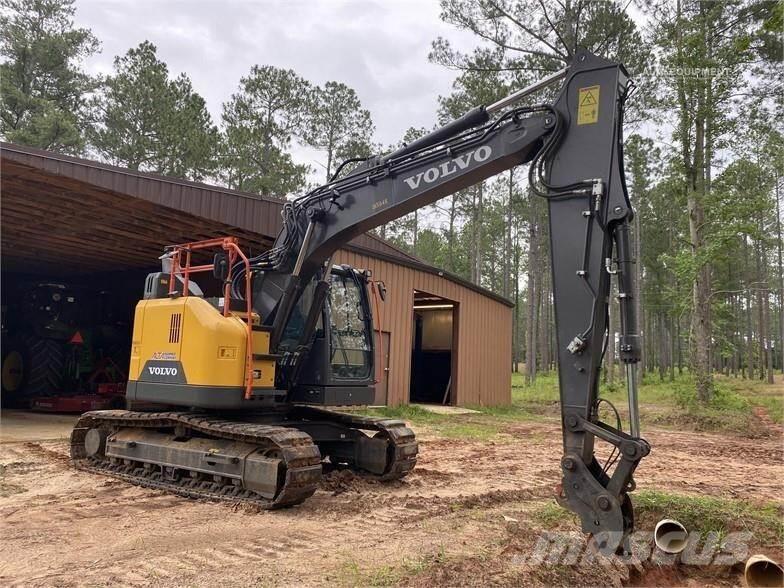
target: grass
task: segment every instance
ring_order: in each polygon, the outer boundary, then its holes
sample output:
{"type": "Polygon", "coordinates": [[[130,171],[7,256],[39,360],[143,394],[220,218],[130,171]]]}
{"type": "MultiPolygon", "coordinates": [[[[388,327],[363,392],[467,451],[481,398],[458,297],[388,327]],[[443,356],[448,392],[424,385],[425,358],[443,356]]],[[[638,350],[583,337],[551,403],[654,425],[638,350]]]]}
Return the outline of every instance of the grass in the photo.
{"type": "Polygon", "coordinates": [[[773,422],[780,424],[784,423],[784,396],[761,396],[750,399],[752,403],[765,409],[768,415],[773,422]]]}
{"type": "MultiPolygon", "coordinates": [[[[753,435],[764,432],[764,428],[752,412],[755,406],[763,406],[774,422],[781,423],[784,416],[784,393],[779,386],[771,386],[761,382],[715,377],[715,394],[709,403],[697,402],[693,379],[687,372],[672,380],[660,380],[655,374],[648,374],[639,389],[641,420],[643,425],[650,424],[666,427],[704,431],[722,431],[753,435]]],[[[557,376],[553,374],[538,375],[533,385],[526,387],[523,375],[514,373],[512,377],[512,403],[517,409],[535,414],[545,414],[558,415],[560,410],[558,403],[559,394],[557,376]]],[[[602,383],[600,387],[600,397],[607,399],[618,408],[624,426],[628,427],[628,412],[625,386],[622,381],[610,385],[602,383]]],[[[614,416],[603,404],[601,418],[614,425],[614,416]]]]}
{"type": "Polygon", "coordinates": [[[751,405],[764,408],[771,420],[776,423],[780,424],[784,422],[784,384],[780,379],[777,384],[771,385],[759,380],[748,380],[724,377],[720,377],[719,380],[724,383],[746,399],[751,405]]]}
{"type": "Polygon", "coordinates": [[[465,439],[481,441],[486,441],[497,438],[504,430],[504,426],[515,422],[528,421],[537,419],[536,415],[514,405],[505,407],[466,407],[478,411],[473,414],[447,415],[433,413],[418,406],[406,405],[395,407],[386,407],[370,409],[363,412],[370,415],[406,420],[417,426],[426,426],[442,437],[452,439],[465,439]]]}
{"type": "Polygon", "coordinates": [[[772,546],[784,544],[784,521],[780,507],[773,503],[755,504],[746,501],[707,496],[693,496],[653,490],[643,490],[633,494],[632,498],[635,508],[635,515],[643,524],[647,522],[651,526],[664,517],[676,519],[691,531],[716,532],[723,535],[733,531],[748,530],[753,532],[755,541],[772,546]]]}
{"type": "MultiPolygon", "coordinates": [[[[738,380],[717,376],[715,380],[715,393],[710,403],[701,403],[696,400],[693,380],[687,372],[672,380],[660,380],[655,374],[648,374],[639,389],[642,426],[653,425],[684,430],[719,431],[752,436],[766,433],[765,427],[753,413],[755,406],[763,406],[774,422],[781,423],[784,416],[784,391],[781,384],[772,386],[756,381],[738,380]]],[[[511,378],[511,405],[499,407],[467,406],[477,411],[473,414],[457,415],[436,414],[421,407],[408,405],[370,409],[362,412],[369,415],[401,419],[411,422],[415,426],[425,426],[443,438],[482,441],[512,439],[503,435],[513,423],[540,421],[545,418],[558,418],[560,413],[558,379],[555,373],[537,375],[535,382],[529,386],[525,385],[523,373],[512,373],[511,378]]],[[[628,429],[628,411],[625,384],[619,380],[612,385],[600,384],[600,396],[611,402],[619,411],[624,429],[628,429]]],[[[600,416],[605,422],[615,425],[615,415],[607,405],[602,404],[600,416]]]]}
{"type": "Polygon", "coordinates": [[[415,558],[404,558],[397,564],[386,564],[373,567],[363,566],[353,559],[344,562],[338,580],[340,585],[356,587],[375,587],[399,585],[405,579],[423,573],[432,566],[439,564],[447,560],[443,546],[436,553],[423,555],[415,558]]]}
{"type": "Polygon", "coordinates": [[[532,519],[546,528],[552,528],[557,526],[558,524],[567,522],[571,523],[575,523],[577,519],[576,515],[552,501],[549,501],[532,512],[532,519]]]}
{"type": "MultiPolygon", "coordinates": [[[[656,490],[642,490],[631,495],[637,520],[636,527],[640,529],[653,528],[657,522],[663,518],[672,518],[678,520],[690,531],[697,531],[702,533],[715,532],[722,536],[734,531],[753,531],[755,543],[773,546],[784,544],[784,521],[782,507],[772,502],[760,503],[710,496],[699,496],[667,492],[656,490]]],[[[575,515],[550,500],[532,511],[531,517],[533,521],[548,529],[556,528],[563,524],[572,525],[579,524],[575,515]]]]}

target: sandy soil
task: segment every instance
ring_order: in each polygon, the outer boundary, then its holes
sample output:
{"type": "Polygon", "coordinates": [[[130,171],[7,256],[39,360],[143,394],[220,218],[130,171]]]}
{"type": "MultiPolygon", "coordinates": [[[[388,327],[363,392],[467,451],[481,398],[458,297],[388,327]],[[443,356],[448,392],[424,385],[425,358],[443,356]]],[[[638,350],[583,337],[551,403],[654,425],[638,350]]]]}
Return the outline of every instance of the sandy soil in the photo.
{"type": "MultiPolygon", "coordinates": [[[[25,586],[124,585],[307,585],[364,584],[385,579],[370,575],[433,559],[481,562],[451,575],[427,580],[453,584],[486,583],[480,553],[494,553],[525,525],[526,511],[549,500],[558,477],[560,435],[556,422],[514,425],[498,443],[482,443],[439,439],[425,429],[417,431],[421,439],[420,460],[415,472],[404,481],[381,485],[343,475],[333,475],[309,501],[297,507],[277,512],[253,512],[221,504],[200,503],[70,469],[65,440],[7,441],[0,444],[0,528],[4,544],[0,554],[0,584],[25,586]]],[[[653,431],[647,436],[655,448],[637,474],[639,487],[784,503],[784,465],[780,435],[761,439],[727,438],[716,435],[653,431]]],[[[526,568],[517,566],[512,575],[491,582],[529,584],[526,568]]]]}

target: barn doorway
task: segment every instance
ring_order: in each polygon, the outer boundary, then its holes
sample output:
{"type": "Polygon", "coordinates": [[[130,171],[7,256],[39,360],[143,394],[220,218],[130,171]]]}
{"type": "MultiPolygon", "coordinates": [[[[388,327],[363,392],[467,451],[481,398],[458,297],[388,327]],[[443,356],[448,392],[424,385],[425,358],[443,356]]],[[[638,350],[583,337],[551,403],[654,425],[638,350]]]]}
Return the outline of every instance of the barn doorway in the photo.
{"type": "Polygon", "coordinates": [[[415,290],[413,307],[412,350],[410,393],[410,402],[446,405],[454,404],[454,368],[456,364],[456,351],[457,303],[438,296],[415,290]]]}

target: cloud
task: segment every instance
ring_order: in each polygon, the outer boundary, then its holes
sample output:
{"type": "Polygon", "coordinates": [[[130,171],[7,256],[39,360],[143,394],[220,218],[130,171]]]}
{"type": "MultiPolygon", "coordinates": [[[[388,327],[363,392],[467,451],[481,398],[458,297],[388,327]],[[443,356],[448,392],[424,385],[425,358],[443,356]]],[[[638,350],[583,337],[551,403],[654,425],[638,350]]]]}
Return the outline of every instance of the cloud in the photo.
{"type": "Polygon", "coordinates": [[[89,60],[87,66],[90,71],[104,73],[111,72],[113,59],[144,40],[154,43],[173,76],[185,71],[190,76],[196,89],[205,99],[215,121],[219,121],[222,103],[236,90],[239,80],[255,64],[266,64],[293,69],[317,85],[332,80],[343,82],[356,90],[364,106],[370,110],[376,127],[376,141],[385,144],[397,143],[409,126],[431,127],[436,121],[437,95],[449,93],[455,73],[427,61],[431,41],[440,35],[445,35],[467,50],[476,43],[469,35],[456,31],[440,21],[437,1],[333,0],[248,1],[180,0],[77,0],[77,24],[91,28],[103,44],[103,52],[89,60]]]}

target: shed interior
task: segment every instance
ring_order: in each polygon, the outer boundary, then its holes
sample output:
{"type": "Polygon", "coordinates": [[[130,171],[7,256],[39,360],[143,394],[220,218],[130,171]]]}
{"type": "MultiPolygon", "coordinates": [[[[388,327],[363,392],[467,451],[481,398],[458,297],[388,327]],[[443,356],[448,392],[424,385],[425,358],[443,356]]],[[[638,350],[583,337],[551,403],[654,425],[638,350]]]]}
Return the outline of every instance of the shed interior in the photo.
{"type": "Polygon", "coordinates": [[[244,250],[254,255],[271,247],[271,238],[193,215],[141,198],[136,198],[69,177],[38,169],[4,158],[2,170],[1,225],[2,265],[2,400],[4,406],[28,406],[32,398],[102,393],[120,395],[126,376],[134,306],[143,294],[144,279],[150,271],[160,271],[159,257],[166,245],[189,242],[224,235],[237,235],[244,250]]]}
{"type": "Polygon", "coordinates": [[[456,315],[458,308],[457,303],[438,296],[415,290],[413,307],[412,352],[410,394],[410,403],[453,404],[451,384],[454,370],[457,320],[456,315]]]}

